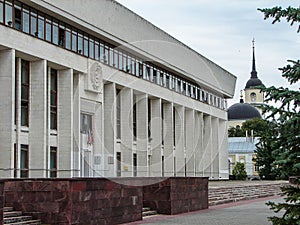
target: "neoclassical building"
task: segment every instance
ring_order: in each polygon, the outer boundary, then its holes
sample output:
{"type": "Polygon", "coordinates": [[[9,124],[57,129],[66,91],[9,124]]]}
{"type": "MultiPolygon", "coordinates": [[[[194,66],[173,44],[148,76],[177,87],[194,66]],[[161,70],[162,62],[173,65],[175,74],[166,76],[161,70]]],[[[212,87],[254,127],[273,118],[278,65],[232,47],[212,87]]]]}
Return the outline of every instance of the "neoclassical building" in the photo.
{"type": "Polygon", "coordinates": [[[207,176],[213,179],[228,179],[227,107],[225,99],[233,97],[235,87],[236,77],[168,34],[113,0],[19,0],[0,0],[0,178],[21,177],[111,177],[122,176],[126,177],[143,176],[207,176]]]}

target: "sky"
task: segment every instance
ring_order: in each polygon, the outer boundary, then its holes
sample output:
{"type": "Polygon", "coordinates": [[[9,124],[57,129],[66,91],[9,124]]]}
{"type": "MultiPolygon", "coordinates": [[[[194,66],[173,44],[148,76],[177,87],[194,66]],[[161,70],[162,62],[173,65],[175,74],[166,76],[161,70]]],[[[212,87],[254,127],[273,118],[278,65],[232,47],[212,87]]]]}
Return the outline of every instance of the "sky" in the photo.
{"type": "Polygon", "coordinates": [[[236,89],[234,98],[228,101],[229,106],[239,101],[240,90],[243,90],[250,76],[252,65],[252,41],[255,37],[255,46],[256,68],[259,77],[263,82],[265,86],[288,87],[294,89],[299,89],[299,85],[295,85],[291,87],[287,81],[281,77],[281,73],[278,69],[286,65],[288,59],[295,60],[300,59],[300,33],[297,33],[297,25],[291,26],[283,19],[280,23],[272,24],[272,19],[264,20],[263,14],[256,9],[261,8],[269,8],[275,6],[281,6],[285,8],[289,6],[300,7],[299,0],[187,0],[116,0],[120,3],[185,44],[219,65],[237,77],[236,89]]]}

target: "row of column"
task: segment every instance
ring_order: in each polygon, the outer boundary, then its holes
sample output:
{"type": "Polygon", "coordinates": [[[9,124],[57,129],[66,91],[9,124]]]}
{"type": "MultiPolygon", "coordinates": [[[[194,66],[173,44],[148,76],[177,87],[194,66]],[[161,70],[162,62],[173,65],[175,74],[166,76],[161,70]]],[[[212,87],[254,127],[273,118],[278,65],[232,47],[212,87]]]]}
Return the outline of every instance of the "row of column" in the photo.
{"type": "Polygon", "coordinates": [[[20,119],[21,113],[21,75],[22,71],[21,64],[21,59],[17,58],[14,49],[0,51],[0,145],[1,154],[0,161],[0,177],[14,177],[14,172],[19,178],[20,174],[21,144],[28,145],[28,161],[29,177],[49,177],[50,146],[57,147],[57,163],[58,177],[73,177],[75,173],[77,165],[73,162],[74,154],[79,154],[78,146],[74,149],[74,139],[79,140],[79,127],[74,127],[74,121],[79,124],[79,113],[75,114],[72,111],[80,111],[79,100],[79,94],[74,95],[78,87],[78,80],[74,83],[73,69],[58,70],[58,76],[57,99],[58,103],[57,108],[57,131],[51,133],[50,128],[50,82],[48,82],[50,71],[47,60],[30,61],[29,122],[29,127],[21,127],[20,119]],[[73,101],[75,96],[78,101],[73,101]]]}
{"type": "MultiPolygon", "coordinates": [[[[221,176],[228,176],[225,170],[227,168],[227,136],[224,134],[226,130],[226,121],[222,120],[192,109],[156,98],[143,93],[136,92],[130,88],[124,87],[120,90],[121,119],[121,136],[119,142],[116,136],[116,115],[117,87],[115,83],[105,83],[104,88],[104,155],[116,155],[116,145],[120,144],[121,162],[121,176],[129,177],[133,176],[133,154],[137,154],[137,176],[207,176],[213,178],[218,178],[221,176]],[[133,135],[133,105],[136,104],[137,137],[135,143],[133,135]],[[133,102],[133,95],[136,95],[136,103],[133,102]],[[150,132],[150,138],[148,132],[150,132]]],[[[111,165],[111,170],[107,170],[104,176],[115,176],[117,162],[116,161],[115,166],[111,165]]]]}

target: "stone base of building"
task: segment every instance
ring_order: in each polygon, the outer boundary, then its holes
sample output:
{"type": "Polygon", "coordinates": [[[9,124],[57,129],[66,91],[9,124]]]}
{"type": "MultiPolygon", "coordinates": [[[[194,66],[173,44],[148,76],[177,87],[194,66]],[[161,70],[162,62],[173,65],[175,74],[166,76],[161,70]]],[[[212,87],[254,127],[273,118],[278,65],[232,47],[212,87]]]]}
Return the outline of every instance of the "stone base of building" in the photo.
{"type": "Polygon", "coordinates": [[[37,219],[41,219],[42,223],[55,225],[58,224],[117,224],[137,221],[142,219],[142,210],[143,206],[149,206],[154,209],[163,214],[175,214],[208,208],[208,178],[184,178],[173,178],[84,178],[62,179],[14,179],[0,181],[0,224],[3,224],[3,210],[4,206],[14,207],[15,210],[22,211],[33,216],[37,219]]]}

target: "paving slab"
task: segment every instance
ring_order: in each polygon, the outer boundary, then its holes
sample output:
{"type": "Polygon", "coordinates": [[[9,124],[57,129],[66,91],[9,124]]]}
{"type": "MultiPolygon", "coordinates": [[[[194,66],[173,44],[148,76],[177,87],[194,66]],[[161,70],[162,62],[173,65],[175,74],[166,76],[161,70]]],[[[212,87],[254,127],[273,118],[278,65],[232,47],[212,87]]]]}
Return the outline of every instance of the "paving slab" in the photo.
{"type": "Polygon", "coordinates": [[[271,225],[272,223],[266,218],[275,214],[264,204],[269,201],[280,202],[284,201],[282,197],[278,196],[272,196],[272,197],[250,200],[226,204],[215,206],[210,207],[209,209],[188,213],[177,215],[175,216],[159,215],[147,218],[142,221],[127,224],[134,225],[142,224],[161,225],[271,225]]]}

